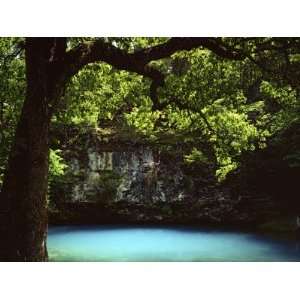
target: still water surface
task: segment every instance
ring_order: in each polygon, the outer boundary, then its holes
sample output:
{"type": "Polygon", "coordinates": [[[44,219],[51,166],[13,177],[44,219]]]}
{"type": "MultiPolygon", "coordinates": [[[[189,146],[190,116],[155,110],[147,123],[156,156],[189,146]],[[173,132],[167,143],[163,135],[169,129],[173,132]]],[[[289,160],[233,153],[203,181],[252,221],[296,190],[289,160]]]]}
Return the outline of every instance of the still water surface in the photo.
{"type": "Polygon", "coordinates": [[[49,228],[48,243],[48,247],[49,257],[51,261],[150,261],[154,262],[157,261],[300,261],[300,243],[290,239],[279,239],[263,236],[258,234],[232,231],[225,231],[184,227],[142,227],[92,226],[59,226],[49,228]]]}

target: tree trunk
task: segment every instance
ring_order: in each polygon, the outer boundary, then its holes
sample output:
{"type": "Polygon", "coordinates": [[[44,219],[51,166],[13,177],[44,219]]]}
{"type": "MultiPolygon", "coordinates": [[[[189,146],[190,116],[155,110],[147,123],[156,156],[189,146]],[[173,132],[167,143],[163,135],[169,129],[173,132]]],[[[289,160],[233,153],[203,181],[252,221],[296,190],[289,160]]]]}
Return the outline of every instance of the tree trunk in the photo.
{"type": "Polygon", "coordinates": [[[46,239],[47,235],[47,206],[48,160],[49,154],[48,135],[53,103],[60,95],[62,88],[57,83],[53,65],[53,57],[57,38],[32,38],[26,40],[26,75],[27,85],[26,96],[21,115],[17,128],[14,142],[10,154],[7,171],[4,178],[3,186],[0,196],[0,261],[47,261],[46,239]]]}

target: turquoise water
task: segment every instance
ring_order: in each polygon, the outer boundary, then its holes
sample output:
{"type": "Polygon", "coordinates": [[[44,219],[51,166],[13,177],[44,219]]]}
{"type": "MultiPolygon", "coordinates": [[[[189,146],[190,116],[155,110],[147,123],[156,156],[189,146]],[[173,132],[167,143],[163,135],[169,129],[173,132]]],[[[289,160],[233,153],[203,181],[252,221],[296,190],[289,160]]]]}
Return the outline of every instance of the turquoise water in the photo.
{"type": "Polygon", "coordinates": [[[138,227],[94,226],[59,226],[49,228],[48,243],[48,247],[49,257],[51,261],[153,261],[300,261],[300,244],[295,241],[270,238],[251,233],[225,231],[179,227],[138,227]]]}

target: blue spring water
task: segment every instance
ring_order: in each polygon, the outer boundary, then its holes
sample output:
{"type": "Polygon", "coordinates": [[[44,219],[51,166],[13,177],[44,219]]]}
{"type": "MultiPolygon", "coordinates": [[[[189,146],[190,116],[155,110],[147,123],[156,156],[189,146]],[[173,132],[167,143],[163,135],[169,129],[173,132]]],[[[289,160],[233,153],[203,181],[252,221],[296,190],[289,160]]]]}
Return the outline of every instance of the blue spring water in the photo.
{"type": "Polygon", "coordinates": [[[300,261],[300,243],[293,240],[284,240],[267,237],[252,233],[226,231],[180,227],[140,227],[94,226],[59,226],[49,228],[48,241],[48,247],[49,257],[51,261],[128,261],[132,262],[137,261],[187,261],[300,261]]]}

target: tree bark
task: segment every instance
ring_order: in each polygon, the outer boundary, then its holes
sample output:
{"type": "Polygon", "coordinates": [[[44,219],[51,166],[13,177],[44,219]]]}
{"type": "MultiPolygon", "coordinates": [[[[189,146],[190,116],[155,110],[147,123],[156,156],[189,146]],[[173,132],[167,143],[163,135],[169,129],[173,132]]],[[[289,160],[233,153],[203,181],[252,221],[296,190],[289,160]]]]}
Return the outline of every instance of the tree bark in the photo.
{"type": "Polygon", "coordinates": [[[26,40],[26,50],[25,48],[27,87],[25,100],[15,136],[15,141],[10,153],[7,171],[5,175],[1,193],[0,212],[0,235],[0,261],[47,261],[46,239],[47,231],[47,187],[49,146],[48,141],[49,126],[52,112],[52,104],[62,91],[62,87],[58,83],[58,72],[52,67],[57,41],[53,38],[34,38],[26,40]]]}

